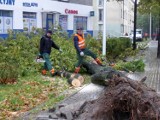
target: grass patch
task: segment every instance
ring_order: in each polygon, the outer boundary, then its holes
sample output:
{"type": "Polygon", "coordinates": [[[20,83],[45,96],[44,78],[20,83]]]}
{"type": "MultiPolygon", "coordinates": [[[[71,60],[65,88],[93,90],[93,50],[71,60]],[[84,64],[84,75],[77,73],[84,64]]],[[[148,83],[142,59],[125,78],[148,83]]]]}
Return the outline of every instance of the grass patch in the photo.
{"type": "MultiPolygon", "coordinates": [[[[61,101],[69,95],[67,94],[63,94],[63,92],[67,90],[72,89],[65,78],[54,77],[54,78],[47,77],[43,77],[40,75],[30,75],[32,76],[19,78],[17,83],[13,84],[0,85],[0,120],[3,119],[11,119],[16,118],[21,114],[31,110],[33,113],[36,112],[47,109],[54,106],[57,103],[61,101]],[[37,108],[38,109],[33,109],[33,108],[37,108]]],[[[84,84],[86,84],[90,83],[90,77],[87,75],[83,75],[85,79],[86,80],[84,84]]]]}
{"type": "Polygon", "coordinates": [[[15,115],[19,116],[19,113],[27,111],[48,100],[52,97],[54,98],[55,96],[55,99],[58,95],[69,87],[65,79],[53,78],[55,80],[51,80],[47,78],[43,78],[41,75],[33,76],[35,75],[27,77],[21,78],[19,78],[18,82],[14,84],[0,85],[0,119],[5,119],[9,117],[12,117],[15,115]],[[14,113],[14,115],[12,114],[14,113]]]}

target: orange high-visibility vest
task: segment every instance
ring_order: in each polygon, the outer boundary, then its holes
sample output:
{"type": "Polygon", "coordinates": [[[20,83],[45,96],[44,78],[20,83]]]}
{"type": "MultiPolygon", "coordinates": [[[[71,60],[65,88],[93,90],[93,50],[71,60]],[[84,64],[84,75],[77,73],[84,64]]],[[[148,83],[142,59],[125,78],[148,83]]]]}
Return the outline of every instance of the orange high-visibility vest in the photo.
{"type": "Polygon", "coordinates": [[[84,49],[86,47],[85,43],[84,34],[81,36],[77,34],[74,35],[78,37],[78,45],[80,49],[84,49]]]}

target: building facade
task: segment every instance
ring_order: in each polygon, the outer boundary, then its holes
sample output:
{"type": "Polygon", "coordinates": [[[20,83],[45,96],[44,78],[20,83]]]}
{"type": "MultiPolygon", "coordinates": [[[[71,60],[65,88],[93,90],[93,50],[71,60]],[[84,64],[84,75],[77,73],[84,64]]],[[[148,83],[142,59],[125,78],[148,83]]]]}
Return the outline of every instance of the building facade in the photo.
{"type": "MultiPolygon", "coordinates": [[[[133,0],[123,0],[118,2],[114,0],[115,1],[109,0],[111,1],[106,2],[106,28],[107,36],[110,37],[118,37],[124,35],[125,33],[130,34],[131,30],[133,30],[134,11],[134,5],[133,0]]],[[[94,29],[93,34],[95,37],[98,36],[99,33],[103,32],[103,16],[104,8],[103,10],[104,4],[104,0],[93,0],[93,8],[95,12],[94,23],[93,29],[94,29]]]]}
{"type": "Polygon", "coordinates": [[[0,37],[5,38],[6,38],[8,34],[7,33],[8,30],[29,32],[34,28],[41,28],[45,30],[52,29],[57,29],[57,25],[61,27],[63,31],[67,31],[69,35],[72,35],[78,27],[83,27],[84,31],[93,35],[93,19],[94,18],[90,17],[90,12],[93,11],[92,2],[92,0],[78,2],[77,0],[26,0],[0,0],[0,37]]]}

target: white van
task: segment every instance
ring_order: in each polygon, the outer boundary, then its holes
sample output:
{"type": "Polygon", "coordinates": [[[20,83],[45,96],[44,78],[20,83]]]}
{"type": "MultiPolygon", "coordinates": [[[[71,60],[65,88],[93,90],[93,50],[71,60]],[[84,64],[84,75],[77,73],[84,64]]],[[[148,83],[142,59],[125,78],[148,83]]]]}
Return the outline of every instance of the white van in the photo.
{"type": "MultiPolygon", "coordinates": [[[[136,29],[136,41],[142,41],[143,39],[143,34],[142,29],[136,29]]],[[[134,32],[132,30],[131,32],[131,36],[130,34],[131,39],[133,39],[134,32]]]]}

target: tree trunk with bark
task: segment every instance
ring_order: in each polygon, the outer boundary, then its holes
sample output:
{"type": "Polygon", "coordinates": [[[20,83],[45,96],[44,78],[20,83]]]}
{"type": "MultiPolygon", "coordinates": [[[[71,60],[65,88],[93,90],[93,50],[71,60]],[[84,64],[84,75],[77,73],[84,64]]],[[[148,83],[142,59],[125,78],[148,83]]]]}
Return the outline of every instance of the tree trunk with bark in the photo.
{"type": "Polygon", "coordinates": [[[159,13],[159,29],[157,37],[158,43],[157,56],[157,58],[160,58],[160,11],[159,13]]]}
{"type": "Polygon", "coordinates": [[[91,82],[95,83],[96,84],[103,85],[107,85],[107,81],[108,79],[112,79],[114,75],[115,76],[116,75],[120,77],[124,77],[128,79],[131,79],[127,77],[124,73],[120,72],[109,66],[101,66],[97,64],[86,62],[85,63],[84,61],[83,66],[87,71],[88,73],[92,75],[91,78],[91,82]]]}

